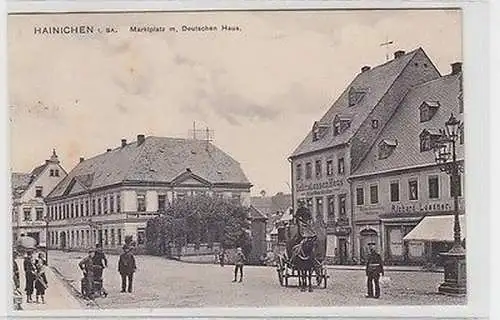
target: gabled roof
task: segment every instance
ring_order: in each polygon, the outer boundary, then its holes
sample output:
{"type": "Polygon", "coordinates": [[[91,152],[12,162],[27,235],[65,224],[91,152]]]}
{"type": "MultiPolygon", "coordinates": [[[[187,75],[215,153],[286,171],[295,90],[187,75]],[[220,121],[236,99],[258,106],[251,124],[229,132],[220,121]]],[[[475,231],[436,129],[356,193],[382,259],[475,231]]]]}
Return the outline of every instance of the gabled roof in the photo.
{"type": "Polygon", "coordinates": [[[135,142],[130,143],[123,147],[119,147],[81,162],[60,182],[48,196],[50,198],[62,196],[70,182],[75,177],[90,190],[101,188],[125,182],[158,183],[170,183],[182,172],[189,168],[193,174],[213,184],[224,183],[240,184],[250,187],[251,185],[237,161],[214,145],[201,140],[161,137],[148,136],[140,146],[135,142]]]}
{"type": "MultiPolygon", "coordinates": [[[[452,112],[459,120],[463,120],[463,115],[459,113],[459,103],[457,99],[460,89],[461,73],[459,74],[447,75],[412,88],[400,105],[391,119],[379,136],[375,145],[386,139],[397,139],[398,144],[390,156],[385,159],[378,159],[376,148],[372,148],[353,175],[354,176],[419,166],[436,164],[433,151],[420,152],[420,134],[425,130],[433,134],[439,134],[439,129],[444,128],[444,124],[449,118],[452,112]],[[419,108],[423,101],[439,101],[440,107],[429,121],[420,122],[419,115],[419,108]]],[[[463,159],[464,146],[457,143],[457,159],[463,159]]]]}
{"type": "Polygon", "coordinates": [[[279,193],[271,197],[267,196],[261,196],[251,197],[250,201],[252,206],[253,206],[269,218],[274,214],[278,212],[283,213],[292,205],[292,201],[291,194],[279,193]]]}
{"type": "Polygon", "coordinates": [[[352,119],[351,126],[341,134],[336,136],[333,134],[333,130],[328,130],[321,140],[313,141],[311,131],[307,136],[291,155],[292,157],[311,152],[320,150],[342,144],[347,143],[357,131],[370,112],[376,107],[380,100],[390,88],[400,74],[418,52],[423,52],[421,47],[400,57],[366,71],[359,73],[321,119],[320,122],[333,124],[333,120],[337,114],[352,119]],[[349,107],[349,92],[353,88],[363,88],[366,93],[361,101],[354,106],[349,107]]]}

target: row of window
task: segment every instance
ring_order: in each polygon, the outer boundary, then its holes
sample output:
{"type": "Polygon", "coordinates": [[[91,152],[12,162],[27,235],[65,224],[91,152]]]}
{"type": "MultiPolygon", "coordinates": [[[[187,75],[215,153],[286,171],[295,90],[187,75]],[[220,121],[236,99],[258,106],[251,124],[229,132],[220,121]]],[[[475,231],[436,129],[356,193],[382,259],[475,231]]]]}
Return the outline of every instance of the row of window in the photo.
{"type": "MultiPolygon", "coordinates": [[[[27,207],[23,208],[23,221],[29,222],[27,221],[33,221],[32,210],[32,208],[30,207],[27,207]]],[[[44,209],[39,207],[37,208],[35,208],[35,219],[36,221],[40,221],[44,219],[44,209]]]]}
{"type": "MultiPolygon", "coordinates": [[[[60,232],[49,232],[49,241],[50,245],[55,246],[62,245],[72,247],[83,247],[87,246],[90,247],[95,245],[95,243],[101,243],[105,246],[111,245],[112,246],[122,244],[122,236],[123,232],[122,229],[116,229],[113,228],[109,229],[105,229],[101,231],[95,230],[77,230],[65,231],[64,234],[60,232]],[[62,240],[65,243],[61,243],[62,240]]],[[[144,229],[139,229],[138,234],[138,243],[141,244],[144,242],[144,229]]]]}
{"type": "MultiPolygon", "coordinates": [[[[69,203],[48,206],[49,213],[51,220],[60,220],[85,216],[90,216],[106,214],[119,213],[121,212],[121,201],[120,194],[114,195],[104,195],[91,200],[76,200],[69,203]]],[[[136,197],[137,212],[147,212],[146,193],[138,193],[136,197]]],[[[169,203],[166,194],[158,194],[158,211],[165,211],[169,203]]],[[[233,193],[231,199],[239,204],[241,200],[241,195],[238,193],[233,193]]],[[[176,193],[176,199],[182,199],[186,197],[187,193],[176,193]]],[[[215,196],[222,197],[222,194],[216,192],[215,196]]],[[[207,194],[203,191],[198,191],[197,194],[207,194]]],[[[194,190],[190,194],[195,195],[194,190]]]]}
{"type": "MultiPolygon", "coordinates": [[[[316,160],[314,164],[315,171],[315,177],[318,179],[322,178],[323,174],[323,167],[322,160],[316,160]]],[[[312,162],[305,162],[305,179],[311,179],[313,174],[313,169],[312,162]]],[[[345,169],[344,158],[339,158],[337,161],[337,173],[342,175],[345,173],[345,169]]],[[[334,172],[333,160],[330,159],[326,161],[326,176],[332,176],[334,172]]],[[[302,164],[296,164],[296,180],[302,180],[303,175],[303,171],[302,164]]]]}
{"type": "MultiPolygon", "coordinates": [[[[428,199],[439,199],[440,193],[439,176],[430,176],[428,179],[428,199]]],[[[408,179],[408,200],[419,200],[419,187],[417,179],[408,179]]],[[[400,202],[400,185],[399,181],[390,182],[390,202],[400,202]]],[[[379,203],[379,194],[378,185],[374,184],[369,187],[370,204],[375,204],[379,203]]],[[[356,187],[356,205],[365,205],[365,192],[364,187],[356,187]]],[[[458,197],[462,195],[461,181],[458,179],[457,188],[458,197]]],[[[450,177],[450,197],[454,196],[453,182],[450,177]]]]}
{"type": "Polygon", "coordinates": [[[342,217],[346,215],[346,194],[341,194],[337,195],[323,196],[312,198],[302,198],[298,199],[298,204],[303,204],[313,213],[316,218],[321,217],[325,221],[324,209],[325,201],[326,199],[326,214],[329,221],[334,220],[335,218],[335,204],[337,201],[338,216],[342,217]],[[315,201],[315,208],[313,206],[315,201]]]}
{"type": "Polygon", "coordinates": [[[79,217],[112,213],[121,213],[121,198],[119,193],[115,195],[107,195],[92,199],[93,200],[86,199],[77,200],[67,203],[48,206],[48,210],[51,220],[60,220],[79,217]]]}
{"type": "Polygon", "coordinates": [[[49,176],[54,177],[59,177],[59,169],[50,169],[49,172],[49,176]]]}

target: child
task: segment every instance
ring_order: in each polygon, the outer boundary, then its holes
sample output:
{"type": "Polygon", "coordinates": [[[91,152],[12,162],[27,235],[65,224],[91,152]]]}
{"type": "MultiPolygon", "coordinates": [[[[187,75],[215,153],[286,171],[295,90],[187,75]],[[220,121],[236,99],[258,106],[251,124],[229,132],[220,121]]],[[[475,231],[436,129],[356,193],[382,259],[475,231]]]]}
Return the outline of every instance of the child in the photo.
{"type": "Polygon", "coordinates": [[[239,282],[242,282],[243,274],[243,266],[246,259],[245,255],[243,253],[241,248],[239,247],[238,246],[235,258],[235,265],[234,278],[233,282],[235,282],[237,281],[237,277],[238,269],[240,272],[240,277],[239,282]]]}
{"type": "Polygon", "coordinates": [[[44,297],[45,291],[46,290],[48,286],[47,284],[47,280],[45,272],[46,268],[44,263],[43,260],[37,260],[36,265],[36,276],[35,280],[36,298],[36,303],[39,303],[39,299],[41,298],[41,303],[45,303],[44,297]]]}

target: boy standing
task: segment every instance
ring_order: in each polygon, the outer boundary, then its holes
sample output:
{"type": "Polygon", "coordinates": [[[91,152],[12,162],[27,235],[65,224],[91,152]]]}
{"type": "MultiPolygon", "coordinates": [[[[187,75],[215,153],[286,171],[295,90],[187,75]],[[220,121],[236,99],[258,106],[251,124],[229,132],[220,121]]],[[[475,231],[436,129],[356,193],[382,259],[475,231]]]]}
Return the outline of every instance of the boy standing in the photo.
{"type": "Polygon", "coordinates": [[[245,255],[243,253],[241,248],[239,247],[238,246],[235,258],[235,263],[234,278],[233,282],[236,282],[237,280],[238,269],[240,272],[240,277],[239,282],[242,282],[243,274],[243,269],[244,263],[246,259],[245,255]]]}

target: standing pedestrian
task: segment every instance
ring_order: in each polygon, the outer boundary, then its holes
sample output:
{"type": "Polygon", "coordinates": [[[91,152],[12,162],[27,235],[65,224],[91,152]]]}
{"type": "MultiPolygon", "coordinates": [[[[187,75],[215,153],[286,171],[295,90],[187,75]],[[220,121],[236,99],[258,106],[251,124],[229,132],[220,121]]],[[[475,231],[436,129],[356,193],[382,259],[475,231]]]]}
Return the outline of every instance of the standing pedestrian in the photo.
{"type": "Polygon", "coordinates": [[[23,264],[25,275],[25,279],[26,283],[25,286],[25,290],[27,297],[27,303],[32,303],[33,301],[32,296],[34,291],[35,271],[36,273],[33,257],[32,251],[28,251],[26,256],[23,262],[23,264]]]}
{"type": "Polygon", "coordinates": [[[121,276],[122,281],[122,285],[121,292],[123,293],[127,291],[130,293],[132,292],[133,275],[136,270],[136,264],[135,259],[131,251],[132,250],[129,246],[125,245],[123,247],[123,252],[120,256],[118,264],[118,270],[121,276]],[[128,281],[128,286],[126,285],[128,281]]]}
{"type": "Polygon", "coordinates": [[[17,252],[15,249],[13,252],[13,274],[14,288],[17,292],[19,290],[20,286],[20,274],[19,267],[16,260],[17,256],[17,252]]]}
{"type": "Polygon", "coordinates": [[[35,263],[37,263],[39,261],[44,265],[46,266],[47,264],[47,262],[43,253],[40,252],[38,255],[37,260],[35,263]]]}
{"type": "Polygon", "coordinates": [[[374,298],[378,299],[380,296],[380,287],[379,283],[380,275],[384,276],[384,272],[383,263],[381,257],[376,251],[374,242],[370,242],[368,245],[369,249],[369,252],[366,265],[367,287],[367,293],[366,298],[374,298]],[[375,287],[375,295],[374,293],[373,286],[375,287]]]}
{"type": "Polygon", "coordinates": [[[101,243],[97,243],[96,246],[96,250],[93,259],[93,264],[94,266],[98,266],[99,267],[94,269],[95,272],[94,277],[97,279],[102,279],[103,269],[107,267],[107,259],[103,251],[101,243]]]}
{"type": "Polygon", "coordinates": [[[225,249],[221,250],[219,257],[219,262],[221,267],[224,267],[225,261],[225,250],[223,250],[225,249]]]}
{"type": "Polygon", "coordinates": [[[239,247],[238,246],[235,258],[235,263],[234,278],[233,282],[236,282],[237,280],[237,275],[239,270],[240,272],[240,277],[239,282],[242,282],[243,276],[243,269],[244,263],[246,259],[245,255],[243,253],[241,248],[239,247]]]}
{"type": "Polygon", "coordinates": [[[82,293],[85,297],[90,298],[93,296],[94,286],[94,278],[93,263],[93,259],[95,252],[92,250],[90,250],[87,257],[86,257],[79,262],[79,268],[83,271],[82,288],[82,293]]]}
{"type": "Polygon", "coordinates": [[[45,260],[43,259],[38,259],[36,263],[35,287],[36,291],[36,303],[39,303],[41,297],[41,303],[45,303],[44,294],[45,296],[45,291],[48,287],[48,284],[45,272],[46,270],[45,260]]]}

